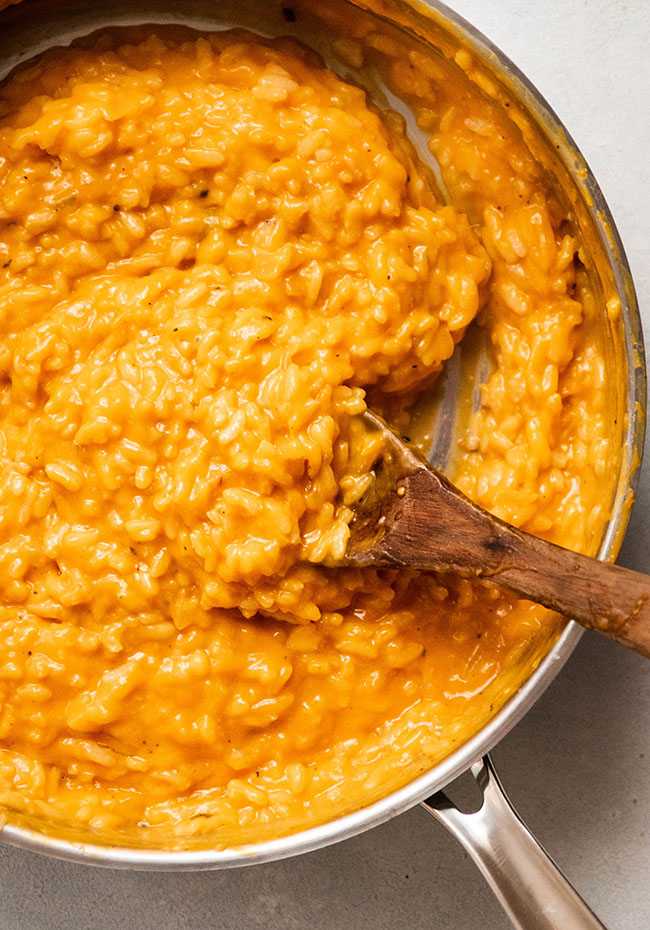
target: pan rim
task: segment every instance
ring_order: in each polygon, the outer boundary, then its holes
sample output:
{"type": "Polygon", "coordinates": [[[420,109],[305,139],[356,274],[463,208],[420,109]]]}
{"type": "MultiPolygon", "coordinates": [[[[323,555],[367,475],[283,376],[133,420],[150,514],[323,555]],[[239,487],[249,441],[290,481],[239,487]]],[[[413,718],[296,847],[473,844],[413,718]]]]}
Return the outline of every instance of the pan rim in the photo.
{"type": "MultiPolygon", "coordinates": [[[[119,869],[154,871],[187,871],[212,870],[263,863],[320,849],[358,834],[408,810],[448,784],[491,749],[508,733],[545,691],[571,655],[584,631],[576,623],[570,621],[537,668],[486,725],[454,752],[425,773],[372,804],[331,821],[280,838],[234,848],[190,850],[161,850],[68,841],[10,823],[1,830],[0,841],[16,847],[73,862],[119,869]]],[[[629,264],[613,218],[598,183],[567,129],[548,102],[514,63],[482,33],[440,0],[405,0],[412,9],[424,12],[475,50],[483,62],[494,61],[545,136],[556,135],[559,140],[559,154],[588,204],[589,213],[612,271],[614,286],[621,300],[627,371],[627,422],[623,439],[627,454],[622,463],[612,513],[599,550],[600,559],[617,554],[629,519],[628,496],[634,493],[639,479],[645,432],[646,382],[644,345],[639,310],[629,264]]]]}

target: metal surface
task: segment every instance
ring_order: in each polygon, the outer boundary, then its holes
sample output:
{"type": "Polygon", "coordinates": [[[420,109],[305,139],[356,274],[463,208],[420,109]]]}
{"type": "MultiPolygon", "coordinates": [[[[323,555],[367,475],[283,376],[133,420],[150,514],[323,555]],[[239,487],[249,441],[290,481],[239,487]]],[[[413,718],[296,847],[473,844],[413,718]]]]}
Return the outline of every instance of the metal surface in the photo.
{"type": "MultiPolygon", "coordinates": [[[[346,838],[378,824],[411,807],[442,788],[473,764],[500,740],[526,712],[549,685],[574,648],[583,631],[570,623],[530,678],[484,728],[453,754],[424,775],[378,802],[337,820],[295,835],[237,850],[161,851],[71,843],[11,824],[4,829],[2,838],[11,844],[56,857],[115,868],[162,870],[189,870],[222,868],[263,862],[312,850],[346,838]]],[[[513,64],[478,32],[441,3],[429,2],[428,6],[447,21],[451,30],[473,48],[479,57],[497,68],[557,146],[564,161],[574,176],[576,184],[590,200],[589,214],[611,265],[613,279],[622,303],[627,362],[627,418],[624,440],[629,455],[622,464],[617,495],[600,550],[601,558],[615,554],[620,543],[629,512],[626,505],[641,455],[644,428],[645,378],[642,341],[638,311],[626,259],[612,219],[594,178],[581,160],[574,144],[551,109],[513,64]]]]}
{"type": "Polygon", "coordinates": [[[532,835],[512,807],[488,756],[472,766],[471,771],[482,794],[482,804],[477,811],[463,812],[441,791],[422,803],[423,807],[447,828],[465,849],[481,872],[506,912],[516,930],[605,930],[604,926],[582,899],[532,835]]]}

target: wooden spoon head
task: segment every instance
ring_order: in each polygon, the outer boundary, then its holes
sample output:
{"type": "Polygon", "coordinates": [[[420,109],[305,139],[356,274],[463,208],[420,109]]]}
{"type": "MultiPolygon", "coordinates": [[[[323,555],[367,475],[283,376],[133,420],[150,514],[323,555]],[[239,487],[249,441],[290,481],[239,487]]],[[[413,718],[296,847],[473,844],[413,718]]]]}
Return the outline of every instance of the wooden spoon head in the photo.
{"type": "Polygon", "coordinates": [[[476,577],[479,573],[489,576],[491,569],[499,569],[507,557],[512,529],[477,506],[427,463],[423,457],[405,442],[377,414],[367,411],[361,415],[366,430],[382,433],[381,451],[373,467],[374,482],[355,506],[355,515],[350,524],[350,537],[344,558],[335,564],[358,567],[407,568],[452,572],[465,577],[476,577]],[[477,572],[477,563],[484,569],[477,572]]]}
{"type": "Polygon", "coordinates": [[[381,559],[382,543],[385,539],[387,529],[393,522],[395,509],[400,504],[401,490],[405,479],[419,470],[427,467],[423,459],[396,435],[379,416],[368,410],[360,415],[365,431],[381,434],[381,451],[373,466],[373,483],[354,506],[355,514],[350,526],[351,533],[343,563],[360,567],[377,565],[377,559],[381,559]]]}

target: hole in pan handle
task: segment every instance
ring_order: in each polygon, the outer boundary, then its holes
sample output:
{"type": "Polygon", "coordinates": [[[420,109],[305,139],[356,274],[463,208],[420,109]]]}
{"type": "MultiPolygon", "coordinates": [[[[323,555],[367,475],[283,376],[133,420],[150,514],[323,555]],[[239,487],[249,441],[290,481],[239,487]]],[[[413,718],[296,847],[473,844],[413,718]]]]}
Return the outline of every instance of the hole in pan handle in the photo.
{"type": "Polygon", "coordinates": [[[507,797],[489,757],[485,757],[470,768],[481,793],[482,803],[478,810],[468,813],[459,810],[444,791],[440,791],[421,803],[423,807],[447,828],[461,844],[478,867],[517,930],[607,930],[581,898],[518,816],[507,797]]]}

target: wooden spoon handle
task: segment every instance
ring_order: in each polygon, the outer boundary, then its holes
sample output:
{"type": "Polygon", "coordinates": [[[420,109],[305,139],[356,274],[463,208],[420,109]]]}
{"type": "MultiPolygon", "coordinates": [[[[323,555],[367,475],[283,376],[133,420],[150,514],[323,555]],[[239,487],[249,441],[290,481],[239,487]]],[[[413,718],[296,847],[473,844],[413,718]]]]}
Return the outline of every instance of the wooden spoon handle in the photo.
{"type": "Polygon", "coordinates": [[[563,549],[551,543],[524,533],[513,533],[511,552],[507,562],[491,577],[496,583],[519,596],[531,599],[575,620],[585,627],[596,630],[650,658],[650,578],[639,573],[577,553],[563,549]]]}
{"type": "Polygon", "coordinates": [[[518,596],[537,602],[608,636],[650,658],[650,577],[567,550],[519,530],[493,516],[472,502],[441,475],[429,468],[422,467],[400,480],[397,501],[386,516],[381,540],[375,543],[385,565],[453,572],[463,577],[480,577],[518,596]]]}

